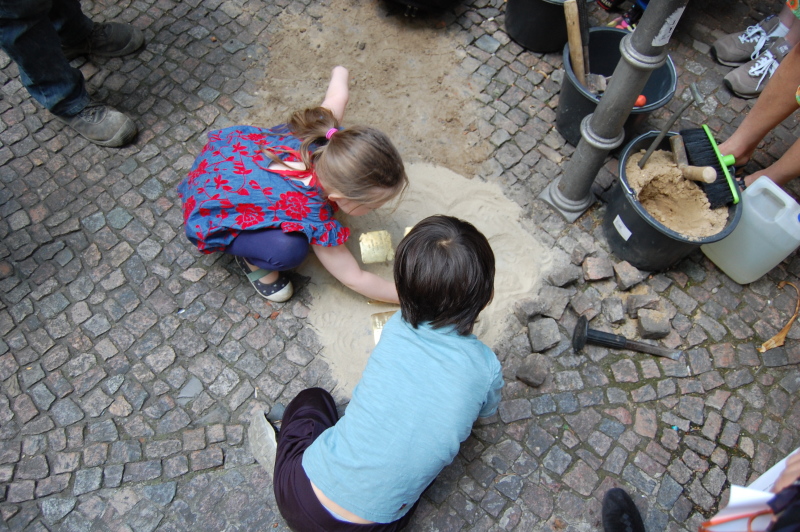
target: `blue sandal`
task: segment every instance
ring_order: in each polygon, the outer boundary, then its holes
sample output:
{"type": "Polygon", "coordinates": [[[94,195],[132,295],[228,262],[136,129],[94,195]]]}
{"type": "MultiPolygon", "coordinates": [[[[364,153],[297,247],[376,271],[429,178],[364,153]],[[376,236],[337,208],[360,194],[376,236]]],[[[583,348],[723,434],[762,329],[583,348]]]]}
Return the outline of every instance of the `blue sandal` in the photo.
{"type": "Polygon", "coordinates": [[[252,271],[243,257],[236,256],[235,261],[255,289],[258,294],[268,300],[275,302],[284,302],[291,298],[293,294],[293,287],[291,281],[280,272],[277,280],[271,284],[263,283],[259,280],[272,272],[263,269],[259,269],[252,271]]]}

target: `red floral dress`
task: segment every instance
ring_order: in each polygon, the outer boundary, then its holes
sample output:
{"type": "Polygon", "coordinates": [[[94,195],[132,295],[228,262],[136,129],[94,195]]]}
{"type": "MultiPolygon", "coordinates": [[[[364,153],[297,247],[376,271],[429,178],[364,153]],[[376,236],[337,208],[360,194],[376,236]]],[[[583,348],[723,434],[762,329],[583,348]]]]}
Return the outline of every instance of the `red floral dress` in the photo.
{"type": "Polygon", "coordinates": [[[311,244],[325,246],[341,245],[349,238],[349,230],[333,218],[337,206],[325,199],[313,172],[288,170],[284,171],[267,170],[272,161],[261,149],[270,149],[284,161],[299,161],[299,141],[285,124],[268,129],[251,126],[236,126],[209,132],[209,141],[197,158],[189,174],[176,188],[183,202],[183,214],[187,238],[205,253],[223,251],[241,231],[279,227],[284,232],[303,232],[311,244]],[[312,176],[308,186],[297,179],[312,176]]]}

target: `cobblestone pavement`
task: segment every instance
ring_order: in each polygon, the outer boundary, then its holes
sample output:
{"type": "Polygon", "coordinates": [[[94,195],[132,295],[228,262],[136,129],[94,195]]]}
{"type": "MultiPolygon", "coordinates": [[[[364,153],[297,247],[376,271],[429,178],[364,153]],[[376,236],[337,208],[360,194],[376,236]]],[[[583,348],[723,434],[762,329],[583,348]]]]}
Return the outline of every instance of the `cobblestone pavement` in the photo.
{"type": "MultiPolygon", "coordinates": [[[[306,288],[285,305],[264,303],[221,255],[200,256],[182,236],[182,218],[174,187],[188,169],[208,129],[246,121],[268,55],[265,44],[279,12],[325,8],[319,0],[101,0],[84,6],[95,18],[128,20],[146,33],[147,49],[134,57],[81,65],[101,98],[133,115],[142,130],[135,145],[121,150],[101,149],[76,137],[28,98],[9,59],[0,55],[0,373],[0,530],[244,531],[286,528],[274,505],[268,476],[252,459],[245,436],[250,411],[289,401],[302,387],[331,384],[316,337],[304,324],[311,302],[306,288]]],[[[560,252],[564,262],[542,291],[540,312],[519,311],[522,321],[495,347],[509,377],[498,415],[478,423],[456,459],[425,494],[411,530],[598,530],[601,495],[610,487],[623,486],[638,498],[649,530],[691,530],[724,499],[730,483],[745,484],[800,444],[800,328],[795,323],[785,347],[759,354],[755,348],[783,327],[795,308],[794,292],[776,288],[779,280],[797,281],[800,261],[792,256],[762,280],[742,288],[697,252],[668,272],[640,280],[609,254],[600,225],[605,209],[601,203],[570,225],[535,198],[574,151],[553,128],[563,70],[560,54],[532,54],[511,41],[504,30],[504,3],[499,0],[471,0],[444,17],[448,38],[456,38],[466,53],[457,72],[482,88],[481,132],[497,146],[482,177],[499,183],[529,213],[538,239],[560,252]],[[632,336],[630,315],[643,308],[640,325],[654,305],[668,316],[651,324],[669,331],[662,343],[687,350],[681,362],[596,348],[576,356],[567,342],[579,312],[601,325],[625,321],[632,336]],[[531,389],[513,378],[524,360],[549,369],[543,386],[531,389]]],[[[686,120],[707,123],[725,139],[752,103],[730,96],[720,83],[728,68],[714,64],[707,53],[714,39],[779,10],[780,1],[709,1],[690,4],[670,47],[680,76],[678,97],[650,118],[655,126],[679,106],[688,82],[697,81],[706,100],[701,110],[689,110],[686,120]]],[[[766,165],[795,141],[793,118],[770,135],[750,165],[766,165]]],[[[597,192],[610,185],[616,170],[612,160],[597,178],[597,192]]],[[[593,7],[591,15],[605,22],[607,15],[593,7]]]]}

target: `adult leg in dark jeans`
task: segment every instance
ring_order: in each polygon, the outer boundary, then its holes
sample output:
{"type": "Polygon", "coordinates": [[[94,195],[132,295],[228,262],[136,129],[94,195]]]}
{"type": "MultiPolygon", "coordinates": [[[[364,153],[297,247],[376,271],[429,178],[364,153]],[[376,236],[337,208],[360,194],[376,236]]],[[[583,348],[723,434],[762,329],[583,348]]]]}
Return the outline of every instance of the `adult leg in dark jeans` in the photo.
{"type": "Polygon", "coordinates": [[[319,388],[310,388],[302,391],[287,407],[284,414],[278,439],[277,453],[273,478],[274,491],[280,512],[291,528],[299,532],[340,532],[389,532],[402,530],[408,523],[417,506],[418,502],[398,521],[385,524],[357,524],[340,521],[333,517],[318,500],[302,467],[302,455],[318,436],[338,421],[338,416],[334,400],[328,392],[319,388]]]}
{"type": "Polygon", "coordinates": [[[92,32],[92,22],[81,11],[78,1],[26,0],[0,0],[0,46],[19,67],[21,81],[33,98],[50,111],[59,116],[74,116],[86,107],[90,100],[85,88],[84,78],[78,69],[71,67],[62,50],[62,37],[72,42],[83,40],[92,32]]]}
{"type": "Polygon", "coordinates": [[[34,99],[89,140],[103,146],[119,146],[132,140],[136,133],[136,126],[127,116],[107,106],[90,102],[83,76],[79,70],[70,66],[62,48],[89,40],[95,24],[82,13],[78,0],[0,0],[0,46],[18,66],[22,83],[34,99]]]}

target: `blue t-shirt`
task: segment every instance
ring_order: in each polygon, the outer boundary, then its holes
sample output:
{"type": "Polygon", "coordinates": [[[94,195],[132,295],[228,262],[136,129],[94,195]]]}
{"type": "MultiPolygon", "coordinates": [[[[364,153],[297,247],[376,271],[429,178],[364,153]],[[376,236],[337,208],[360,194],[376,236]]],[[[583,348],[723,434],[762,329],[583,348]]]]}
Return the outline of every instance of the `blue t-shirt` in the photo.
{"type": "Polygon", "coordinates": [[[477,417],[493,415],[497,408],[503,383],[501,366],[494,353],[473,335],[461,336],[451,327],[435,329],[424,323],[415,329],[401,318],[398,311],[385,326],[380,341],[372,353],[345,413],[335,426],[324,431],[304,453],[302,464],[309,479],[330,499],[345,509],[365,519],[380,523],[392,522],[403,516],[418,499],[423,491],[455,457],[477,417]]]}

